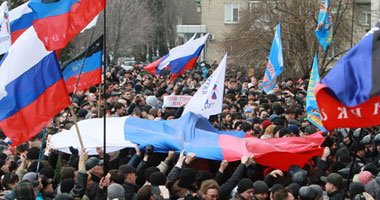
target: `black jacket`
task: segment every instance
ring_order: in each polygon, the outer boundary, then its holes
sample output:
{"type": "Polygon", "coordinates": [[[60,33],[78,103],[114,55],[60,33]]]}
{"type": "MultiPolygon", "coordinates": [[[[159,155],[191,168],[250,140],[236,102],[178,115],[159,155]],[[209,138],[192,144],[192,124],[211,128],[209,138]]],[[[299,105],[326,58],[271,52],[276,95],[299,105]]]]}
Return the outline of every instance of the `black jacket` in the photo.
{"type": "Polygon", "coordinates": [[[328,195],[330,200],[344,200],[345,198],[345,192],[341,189],[337,190],[336,191],[329,194],[328,195]]]}

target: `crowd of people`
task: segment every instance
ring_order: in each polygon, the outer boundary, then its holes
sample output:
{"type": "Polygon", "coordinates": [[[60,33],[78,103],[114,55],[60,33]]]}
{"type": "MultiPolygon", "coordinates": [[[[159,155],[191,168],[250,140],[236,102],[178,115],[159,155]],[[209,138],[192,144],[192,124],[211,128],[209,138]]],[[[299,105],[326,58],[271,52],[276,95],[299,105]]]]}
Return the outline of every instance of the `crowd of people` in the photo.
{"type": "MultiPolygon", "coordinates": [[[[380,136],[378,127],[355,129],[340,128],[325,133],[324,150],[320,157],[314,157],[304,166],[292,165],[286,172],[257,164],[254,157],[243,156],[239,162],[230,162],[201,159],[191,152],[180,152],[156,153],[151,145],[141,150],[137,144],[135,149],[128,148],[115,152],[104,154],[101,148],[97,148],[98,155],[89,157],[84,148],[81,152],[71,147],[69,154],[54,150],[49,141],[50,136],[73,126],[73,120],[68,111],[61,111],[46,127],[46,131],[42,131],[28,142],[13,147],[4,140],[0,140],[0,167],[1,199],[27,200],[32,199],[123,199],[134,200],[171,199],[197,199],[214,200],[218,199],[251,200],[292,200],[353,199],[380,200],[380,176],[378,177],[380,162],[380,136]]],[[[319,130],[307,120],[305,106],[306,94],[309,78],[305,76],[299,79],[286,78],[278,82],[272,94],[266,95],[261,89],[261,82],[254,76],[233,68],[227,69],[222,114],[209,117],[209,122],[219,130],[239,130],[245,132],[245,137],[267,138],[302,137],[315,133],[319,130]]],[[[77,91],[72,101],[78,119],[83,120],[100,117],[105,113],[107,117],[115,117],[130,116],[152,120],[172,120],[180,117],[186,105],[174,108],[163,106],[163,98],[168,95],[193,95],[217,66],[215,62],[211,65],[204,60],[172,82],[169,81],[170,74],[167,70],[158,75],[151,74],[138,67],[128,68],[115,64],[107,68],[105,87],[92,86],[86,91],[77,91]],[[106,96],[99,100],[99,94],[105,90],[106,96]]]]}

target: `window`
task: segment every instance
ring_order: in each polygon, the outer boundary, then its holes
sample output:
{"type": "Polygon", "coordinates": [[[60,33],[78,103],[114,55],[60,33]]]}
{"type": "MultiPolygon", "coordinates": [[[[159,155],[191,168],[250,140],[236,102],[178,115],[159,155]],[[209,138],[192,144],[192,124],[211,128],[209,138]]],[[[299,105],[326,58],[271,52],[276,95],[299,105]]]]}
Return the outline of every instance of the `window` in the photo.
{"type": "Polygon", "coordinates": [[[337,43],[334,43],[330,44],[330,45],[329,49],[327,53],[327,58],[330,59],[334,58],[334,60],[338,60],[340,57],[341,56],[334,57],[341,52],[339,45],[335,44],[337,43]]]}
{"type": "Polygon", "coordinates": [[[225,4],[225,23],[238,23],[239,19],[239,4],[225,4]]]}
{"type": "Polygon", "coordinates": [[[371,20],[371,11],[370,7],[366,5],[366,6],[363,5],[361,6],[360,7],[359,23],[364,26],[370,26],[371,20]]]}

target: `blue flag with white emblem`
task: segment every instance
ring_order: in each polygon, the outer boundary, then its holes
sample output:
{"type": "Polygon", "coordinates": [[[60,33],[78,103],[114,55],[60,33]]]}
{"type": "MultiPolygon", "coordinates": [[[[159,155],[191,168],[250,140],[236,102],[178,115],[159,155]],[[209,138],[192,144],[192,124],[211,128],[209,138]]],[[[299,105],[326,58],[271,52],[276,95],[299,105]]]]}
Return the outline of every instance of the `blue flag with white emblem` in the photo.
{"type": "Polygon", "coordinates": [[[318,70],[317,58],[317,54],[315,54],[313,65],[310,76],[310,79],[307,92],[306,103],[307,119],[321,130],[325,132],[327,132],[322,123],[321,118],[316,100],[315,93],[315,87],[317,83],[320,80],[318,70]]]}
{"type": "Polygon", "coordinates": [[[262,85],[262,88],[265,93],[269,93],[270,92],[275,88],[276,82],[276,77],[280,75],[282,73],[283,69],[283,60],[282,47],[281,36],[281,32],[280,23],[277,27],[270,53],[269,58],[264,77],[262,85]]]}
{"type": "Polygon", "coordinates": [[[325,51],[329,44],[331,44],[333,37],[333,30],[332,17],[330,12],[330,8],[329,1],[327,0],[321,0],[321,3],[319,16],[318,21],[318,25],[315,31],[315,34],[318,40],[321,44],[325,51]]]}

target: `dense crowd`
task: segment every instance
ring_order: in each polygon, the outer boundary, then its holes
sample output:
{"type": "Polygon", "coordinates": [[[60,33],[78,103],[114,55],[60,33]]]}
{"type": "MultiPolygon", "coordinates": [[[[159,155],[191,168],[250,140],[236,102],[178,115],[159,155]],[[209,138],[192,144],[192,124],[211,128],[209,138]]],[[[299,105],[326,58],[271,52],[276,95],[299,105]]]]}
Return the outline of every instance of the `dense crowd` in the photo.
{"type": "MultiPolygon", "coordinates": [[[[67,111],[61,111],[46,127],[46,137],[43,131],[26,143],[13,147],[4,140],[0,141],[0,154],[1,198],[22,200],[37,199],[126,199],[130,200],[173,199],[198,199],[213,200],[217,199],[256,200],[292,200],[353,199],[380,200],[380,176],[378,177],[380,162],[380,135],[377,127],[358,129],[335,129],[325,134],[324,151],[322,157],[314,157],[304,166],[292,165],[286,172],[257,164],[255,158],[243,156],[239,162],[230,162],[201,159],[191,152],[179,152],[170,151],[166,154],[154,152],[154,146],[149,146],[142,151],[137,144],[135,149],[126,148],[116,152],[104,154],[101,148],[96,148],[99,155],[89,157],[84,149],[80,152],[71,147],[71,154],[55,151],[49,141],[50,136],[73,125],[73,119],[67,111]],[[346,182],[351,173],[353,181],[348,188],[346,182]],[[104,160],[109,164],[104,169],[104,160]],[[46,141],[42,149],[41,142],[46,141]]],[[[246,133],[245,137],[269,138],[294,137],[303,137],[319,131],[306,119],[305,102],[309,78],[305,76],[299,79],[285,78],[278,82],[272,94],[266,95],[261,89],[261,82],[253,75],[249,75],[237,68],[227,70],[225,81],[225,90],[221,115],[211,116],[208,121],[219,130],[240,130],[246,133]]],[[[182,75],[172,82],[169,81],[170,73],[164,70],[160,75],[153,75],[137,67],[128,67],[121,65],[113,65],[106,69],[106,87],[92,86],[86,91],[77,91],[72,100],[78,120],[102,117],[105,103],[106,117],[132,116],[152,120],[171,120],[181,117],[185,104],[177,108],[163,107],[163,97],[169,95],[193,95],[217,66],[215,62],[211,65],[204,61],[182,75]],[[99,90],[105,90],[106,97],[99,100],[99,90]]]]}

